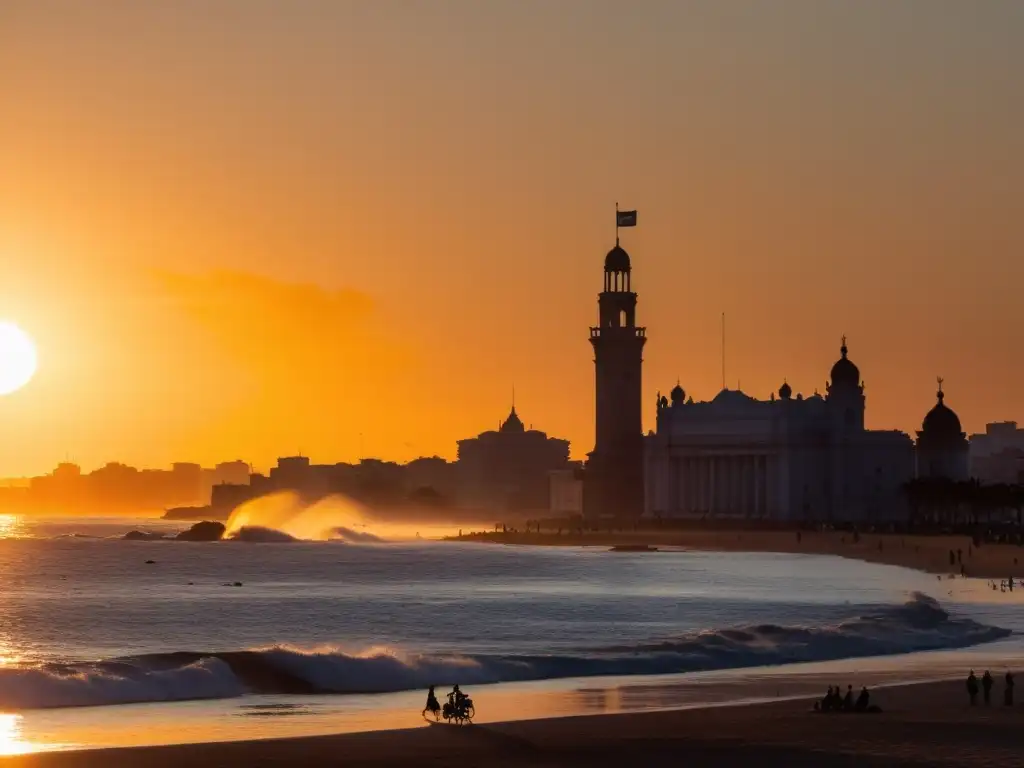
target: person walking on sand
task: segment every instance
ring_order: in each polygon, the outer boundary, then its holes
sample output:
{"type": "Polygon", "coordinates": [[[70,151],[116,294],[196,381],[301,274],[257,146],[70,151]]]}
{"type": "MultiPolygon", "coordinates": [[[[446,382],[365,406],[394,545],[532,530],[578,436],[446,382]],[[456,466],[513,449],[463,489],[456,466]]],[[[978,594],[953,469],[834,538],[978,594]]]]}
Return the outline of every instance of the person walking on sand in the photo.
{"type": "Polygon", "coordinates": [[[1008,670],[1005,676],[1004,701],[1004,706],[1013,706],[1013,696],[1014,680],[1011,672],[1008,670]]]}
{"type": "Polygon", "coordinates": [[[991,692],[993,685],[993,679],[989,671],[987,669],[982,678],[982,686],[983,698],[985,705],[990,705],[991,692]]]}
{"type": "Polygon", "coordinates": [[[970,699],[970,703],[972,706],[976,704],[976,699],[978,692],[978,682],[973,670],[971,670],[967,679],[966,684],[967,691],[970,699]]]}

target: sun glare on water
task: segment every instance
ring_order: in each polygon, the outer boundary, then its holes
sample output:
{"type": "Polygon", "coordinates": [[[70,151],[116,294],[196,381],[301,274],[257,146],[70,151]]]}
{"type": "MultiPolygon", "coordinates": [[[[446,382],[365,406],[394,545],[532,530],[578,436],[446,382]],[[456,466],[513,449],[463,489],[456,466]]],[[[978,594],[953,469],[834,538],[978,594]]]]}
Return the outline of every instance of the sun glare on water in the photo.
{"type": "Polygon", "coordinates": [[[36,371],[37,365],[37,354],[35,346],[29,336],[13,323],[0,321],[0,396],[12,393],[29,383],[36,371]]]}

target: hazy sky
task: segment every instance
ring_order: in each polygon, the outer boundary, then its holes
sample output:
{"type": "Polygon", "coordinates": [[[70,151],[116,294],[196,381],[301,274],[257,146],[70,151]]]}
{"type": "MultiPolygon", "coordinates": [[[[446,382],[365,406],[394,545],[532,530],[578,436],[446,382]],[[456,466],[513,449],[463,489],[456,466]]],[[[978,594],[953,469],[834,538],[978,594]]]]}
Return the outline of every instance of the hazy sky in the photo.
{"type": "Polygon", "coordinates": [[[647,335],[644,391],[647,426],[652,427],[655,393],[680,382],[698,400],[720,389],[720,314],[727,312],[727,384],[764,398],[787,378],[798,392],[822,390],[844,332],[867,385],[869,426],[913,430],[934,402],[935,375],[945,376],[948,401],[971,432],[992,419],[1024,419],[1024,325],[1019,300],[1024,263],[1024,2],[862,1],[382,0],[181,0],[177,2],[4,0],[0,5],[0,316],[21,324],[39,343],[41,369],[33,385],[0,401],[0,475],[42,472],[66,455],[90,467],[114,458],[145,465],[243,458],[265,467],[278,455],[302,451],[317,461],[350,460],[360,453],[398,459],[429,453],[454,456],[455,440],[493,427],[507,412],[513,386],[524,421],[570,440],[578,458],[592,447],[593,367],[587,328],[595,321],[604,253],[613,245],[614,203],[639,210],[639,228],[624,232],[647,335]]]}

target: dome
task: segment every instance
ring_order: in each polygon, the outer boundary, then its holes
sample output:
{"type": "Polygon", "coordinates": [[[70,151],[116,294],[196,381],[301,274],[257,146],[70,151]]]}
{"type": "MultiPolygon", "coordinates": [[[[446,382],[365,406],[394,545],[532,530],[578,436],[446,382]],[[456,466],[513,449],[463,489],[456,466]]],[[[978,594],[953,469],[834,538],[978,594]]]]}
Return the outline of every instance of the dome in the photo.
{"type": "Polygon", "coordinates": [[[944,404],[944,394],[940,388],[937,394],[937,403],[925,416],[922,427],[922,433],[930,439],[946,440],[944,439],[957,440],[962,438],[962,428],[961,423],[956,413],[944,404]]]}
{"type": "Polygon", "coordinates": [[[617,244],[607,255],[605,261],[605,272],[629,272],[631,268],[630,263],[630,258],[627,252],[617,244]]]}
{"type": "Polygon", "coordinates": [[[513,405],[510,413],[506,420],[501,424],[500,431],[506,433],[512,432],[521,433],[525,431],[525,428],[523,423],[517,414],[514,406],[513,405]]]}
{"type": "Polygon", "coordinates": [[[712,403],[729,406],[742,406],[755,401],[751,397],[739,390],[722,389],[715,397],[712,401],[712,403]]]}
{"type": "Polygon", "coordinates": [[[855,364],[847,358],[848,351],[845,337],[843,337],[841,349],[841,358],[832,366],[830,377],[832,386],[841,385],[848,385],[854,387],[859,387],[860,383],[860,375],[859,370],[855,364]]]}
{"type": "Polygon", "coordinates": [[[671,400],[673,404],[681,403],[685,403],[685,392],[679,383],[677,381],[677,385],[671,390],[670,394],[671,400]]]}
{"type": "Polygon", "coordinates": [[[790,399],[792,395],[792,390],[788,382],[784,381],[783,385],[779,388],[778,393],[780,398],[786,400],[790,399]]]}

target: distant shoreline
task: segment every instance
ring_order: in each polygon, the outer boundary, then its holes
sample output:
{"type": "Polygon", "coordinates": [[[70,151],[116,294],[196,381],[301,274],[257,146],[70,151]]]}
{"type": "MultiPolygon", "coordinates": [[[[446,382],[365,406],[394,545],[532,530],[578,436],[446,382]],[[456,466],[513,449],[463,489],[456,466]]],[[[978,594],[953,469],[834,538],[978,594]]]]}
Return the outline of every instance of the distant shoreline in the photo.
{"type": "Polygon", "coordinates": [[[961,564],[966,577],[1000,580],[1024,577],[1024,548],[1007,544],[985,544],[975,548],[969,536],[943,535],[913,535],[861,533],[856,541],[850,531],[794,531],[675,529],[624,531],[567,531],[558,533],[545,529],[540,533],[519,531],[499,532],[489,531],[472,533],[447,539],[451,541],[528,546],[562,546],[623,547],[677,548],[703,551],[764,552],[791,554],[832,555],[876,563],[904,567],[942,576],[961,576],[961,564]],[[949,563],[952,550],[955,563],[949,563]]]}

